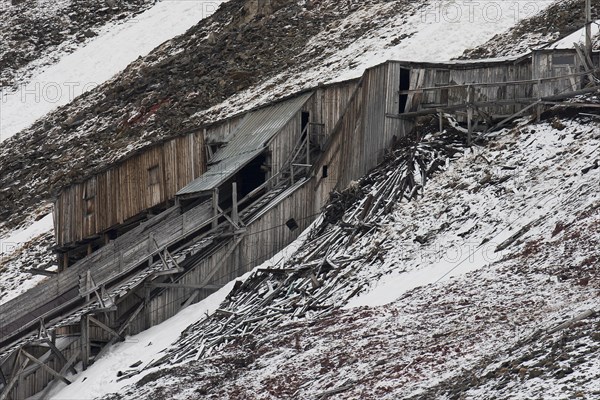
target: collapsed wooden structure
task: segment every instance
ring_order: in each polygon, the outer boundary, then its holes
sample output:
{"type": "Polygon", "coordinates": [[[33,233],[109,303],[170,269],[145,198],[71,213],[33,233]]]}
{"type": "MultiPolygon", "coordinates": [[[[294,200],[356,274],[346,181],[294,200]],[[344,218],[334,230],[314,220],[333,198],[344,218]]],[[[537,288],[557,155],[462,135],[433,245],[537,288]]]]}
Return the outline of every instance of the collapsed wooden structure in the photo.
{"type": "Polygon", "coordinates": [[[316,218],[332,191],[343,189],[380,163],[391,148],[415,128],[415,119],[422,115],[452,113],[466,124],[469,136],[549,101],[592,90],[587,85],[595,83],[595,65],[576,56],[569,74],[556,76],[556,60],[542,68],[534,53],[525,57],[472,62],[426,63],[390,61],[366,70],[360,79],[320,86],[151,147],[101,173],[63,190],[56,202],[55,225],[64,270],[23,295],[0,306],[0,399],[22,399],[48,389],[54,378],[69,383],[65,374],[81,361],[84,370],[109,344],[163,321],[279,252],[316,218]],[[137,181],[118,189],[110,185],[125,176],[136,176],[137,181]],[[94,220],[80,229],[78,221],[94,220]]]}

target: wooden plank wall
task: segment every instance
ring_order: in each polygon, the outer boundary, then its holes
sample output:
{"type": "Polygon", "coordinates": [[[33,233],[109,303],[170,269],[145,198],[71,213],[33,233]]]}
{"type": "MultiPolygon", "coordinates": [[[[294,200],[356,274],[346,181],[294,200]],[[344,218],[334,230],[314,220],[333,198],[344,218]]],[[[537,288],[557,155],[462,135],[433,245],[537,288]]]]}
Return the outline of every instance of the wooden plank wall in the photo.
{"type": "Polygon", "coordinates": [[[328,137],[332,132],[340,118],[346,109],[349,100],[358,85],[358,79],[346,82],[336,84],[322,88],[317,91],[316,98],[320,105],[316,110],[321,113],[316,115],[315,121],[324,124],[324,132],[328,137]]]}
{"type": "MultiPolygon", "coordinates": [[[[533,79],[546,78],[574,74],[581,72],[581,63],[575,50],[561,50],[559,51],[537,51],[533,52],[533,79]],[[555,57],[563,58],[570,57],[574,60],[572,64],[559,64],[554,61],[555,57]]],[[[541,95],[541,97],[556,95],[571,91],[577,90],[582,88],[582,81],[583,77],[574,77],[551,81],[546,81],[542,82],[540,91],[537,90],[537,84],[534,90],[534,95],[541,95]]]]}
{"type": "MultiPolygon", "coordinates": [[[[478,65],[441,65],[423,66],[418,64],[412,65],[395,62],[391,62],[389,81],[389,87],[396,88],[400,85],[390,80],[398,76],[402,67],[411,69],[410,89],[429,88],[450,85],[465,85],[477,83],[483,83],[504,82],[520,80],[531,80],[531,63],[528,59],[519,63],[507,62],[484,66],[478,65]]],[[[457,88],[443,89],[410,94],[406,111],[415,111],[465,103],[467,99],[467,86],[457,88]]],[[[531,96],[533,83],[515,85],[507,85],[473,86],[473,102],[484,102],[522,98],[531,96]]],[[[482,110],[495,114],[511,114],[519,110],[524,105],[505,105],[491,108],[486,108],[482,110]]],[[[398,111],[392,108],[394,115],[398,111]]]]}
{"type": "MultiPolygon", "coordinates": [[[[377,163],[381,162],[382,155],[389,149],[390,145],[398,139],[407,135],[414,127],[414,121],[405,119],[391,118],[385,117],[385,123],[384,134],[377,145],[380,150],[377,159],[377,163]]],[[[399,103],[400,73],[401,67],[399,63],[394,63],[390,62],[387,66],[387,78],[385,84],[385,101],[386,105],[385,114],[397,114],[399,110],[399,103]]]]}
{"type": "Polygon", "coordinates": [[[57,245],[63,246],[92,237],[120,224],[144,211],[174,198],[177,191],[206,170],[206,161],[203,134],[200,132],[178,137],[151,147],[105,171],[82,182],[70,186],[61,193],[55,203],[55,226],[57,245]],[[157,168],[154,173],[150,172],[152,168],[157,168]]]}
{"type": "Polygon", "coordinates": [[[316,212],[327,202],[330,192],[337,188],[342,188],[349,184],[353,176],[351,169],[361,167],[357,161],[355,142],[358,142],[357,137],[362,131],[363,94],[364,90],[364,82],[360,82],[357,86],[349,101],[346,109],[329,138],[324,151],[314,168],[315,178],[315,190],[314,211],[316,212]],[[328,177],[322,177],[323,165],[328,167],[328,177]]]}

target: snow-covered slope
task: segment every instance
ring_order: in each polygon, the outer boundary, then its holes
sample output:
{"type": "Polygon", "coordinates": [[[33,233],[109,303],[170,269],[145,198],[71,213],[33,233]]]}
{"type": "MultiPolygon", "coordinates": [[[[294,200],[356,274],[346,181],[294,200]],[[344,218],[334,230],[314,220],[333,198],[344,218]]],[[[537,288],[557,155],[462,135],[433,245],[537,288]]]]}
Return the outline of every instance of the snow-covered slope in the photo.
{"type": "Polygon", "coordinates": [[[93,38],[102,30],[119,23],[126,23],[131,17],[153,5],[156,0],[109,0],[105,1],[87,0],[39,0],[31,1],[5,0],[0,3],[0,89],[13,89],[26,82],[35,73],[56,62],[93,38]]]}
{"type": "MultiPolygon", "coordinates": [[[[480,58],[518,55],[530,50],[544,47],[555,41],[581,30],[585,23],[585,2],[580,0],[565,0],[549,3],[542,12],[521,21],[507,31],[496,35],[483,44],[466,51],[462,58],[470,58],[475,59],[480,58]]],[[[600,0],[591,0],[593,18],[597,18],[600,11],[600,0]]],[[[565,44],[572,47],[573,39],[578,42],[584,38],[579,31],[579,35],[572,36],[565,44]]],[[[540,2],[530,2],[529,7],[537,7],[540,2]]]]}
{"type": "Polygon", "coordinates": [[[262,102],[302,89],[324,83],[360,77],[365,69],[389,60],[424,61],[446,61],[461,56],[465,50],[474,48],[489,40],[494,36],[509,29],[523,20],[543,12],[553,2],[547,1],[520,1],[481,3],[477,2],[429,1],[414,4],[411,10],[398,13],[399,6],[406,7],[404,3],[367,3],[311,39],[297,58],[306,60],[245,91],[239,93],[207,111],[201,110],[197,116],[210,115],[213,119],[227,114],[236,109],[250,108],[262,102]]]}
{"type": "MultiPolygon", "coordinates": [[[[518,14],[503,3],[499,17],[491,22],[482,9],[475,9],[472,16],[466,14],[459,20],[449,14],[452,2],[417,2],[372,0],[358,3],[332,1],[314,2],[276,1],[257,9],[255,2],[236,0],[224,4],[217,12],[185,33],[131,64],[123,73],[73,102],[47,115],[40,121],[0,147],[0,187],[7,189],[18,202],[2,202],[0,216],[12,220],[23,218],[31,204],[32,192],[37,192],[36,205],[49,199],[40,197],[125,155],[159,138],[193,128],[219,117],[239,112],[259,103],[317,83],[359,74],[368,66],[387,58],[441,60],[460,55],[465,49],[478,44],[507,29],[527,15],[524,11],[518,14]],[[36,172],[25,177],[21,171],[12,167],[14,158],[25,159],[32,166],[38,165],[46,155],[34,150],[40,148],[52,150],[52,159],[36,172]],[[27,179],[31,184],[13,188],[11,182],[27,179]],[[143,119],[129,122],[134,115],[145,115],[143,119]]],[[[20,104],[17,96],[9,96],[1,116],[6,135],[14,133],[27,122],[55,105],[44,102],[26,105],[20,104]]],[[[73,76],[58,68],[39,81],[56,80],[62,85],[74,79],[82,89],[87,83],[101,81],[114,72],[98,71],[95,64],[91,71],[73,76]]],[[[190,15],[206,12],[199,2],[169,2],[173,10],[181,3],[181,12],[190,6],[190,15]]],[[[95,38],[101,42],[112,43],[112,31],[95,38]]],[[[72,65],[81,60],[79,52],[63,62],[72,65]]],[[[131,23],[117,28],[123,31],[139,32],[131,23]]],[[[99,56],[119,51],[115,45],[113,50],[102,49],[99,56]]],[[[164,6],[160,3],[136,19],[140,18],[164,6]]],[[[156,36],[145,30],[139,35],[156,36]]],[[[540,10],[550,2],[541,1],[540,10]]],[[[147,38],[137,37],[134,44],[147,38]]],[[[145,27],[155,27],[140,20],[145,27]]],[[[129,49],[130,43],[119,44],[129,49]]]]}
{"type": "Polygon", "coordinates": [[[94,39],[72,53],[61,58],[56,64],[48,66],[32,76],[26,83],[13,90],[5,90],[0,101],[0,141],[5,140],[23,129],[27,128],[40,117],[57,108],[70,102],[80,95],[100,85],[125,68],[129,63],[145,55],[165,41],[183,33],[192,26],[216,11],[221,1],[211,0],[201,1],[169,0],[159,2],[148,10],[130,19],[125,23],[111,24],[103,28],[94,39]]]}
{"type": "Polygon", "coordinates": [[[50,249],[54,244],[53,218],[51,214],[47,214],[27,227],[13,232],[0,240],[0,305],[16,297],[41,281],[45,277],[40,275],[33,276],[27,270],[33,268],[52,269],[57,260],[50,249]]]}
{"type": "MultiPolygon", "coordinates": [[[[414,399],[548,398],[567,399],[580,393],[585,398],[595,398],[600,371],[597,355],[597,318],[592,314],[575,324],[562,324],[585,311],[600,309],[598,301],[600,259],[596,253],[600,243],[600,128],[594,119],[572,118],[572,113],[555,110],[545,114],[542,123],[527,123],[501,132],[487,143],[453,157],[443,171],[430,178],[421,199],[398,203],[390,214],[373,211],[377,219],[364,221],[364,228],[320,226],[285,266],[292,269],[305,253],[314,253],[314,246],[345,229],[347,233],[327,253],[327,261],[338,270],[333,274],[318,272],[319,285],[288,289],[272,299],[278,281],[259,280],[248,286],[260,300],[268,295],[272,302],[256,313],[268,322],[257,322],[256,329],[230,334],[226,342],[198,360],[183,357],[171,367],[168,361],[128,379],[133,385],[119,389],[110,399],[190,398],[245,399],[315,398],[414,399]],[[287,305],[302,307],[303,299],[311,299],[311,311],[300,315],[287,305]]],[[[249,297],[242,287],[218,308],[225,309],[192,326],[166,353],[174,362],[178,349],[202,348],[202,330],[228,330],[244,320],[250,321],[257,315],[231,307],[240,299],[249,297]],[[232,321],[229,316],[239,311],[240,315],[232,321]]],[[[343,219],[350,222],[356,206],[378,187],[370,176],[348,194],[357,200],[343,219]]],[[[116,387],[117,375],[103,374],[106,388],[116,387]]],[[[190,322],[204,317],[189,315],[190,322]]]]}
{"type": "MultiPolygon", "coordinates": [[[[119,23],[111,22],[57,63],[37,70],[29,85],[15,92],[5,93],[0,106],[0,125],[2,137],[14,134],[40,117],[33,125],[0,144],[0,237],[7,237],[13,229],[29,225],[46,208],[54,193],[63,186],[123,157],[136,149],[160,138],[245,109],[259,103],[322,82],[358,75],[364,68],[387,58],[434,60],[450,58],[508,28],[532,11],[519,1],[519,12],[503,3],[501,13],[491,21],[481,8],[462,10],[460,20],[452,12],[454,2],[417,2],[372,0],[359,3],[331,1],[316,2],[274,1],[260,7],[254,1],[234,0],[226,2],[211,16],[201,21],[184,34],[167,42],[144,57],[136,58],[170,36],[182,32],[200,18],[208,16],[221,2],[163,1],[131,20],[125,18],[119,23]],[[47,115],[43,114],[106,79],[108,81],[47,115]],[[145,115],[139,122],[129,123],[133,115],[145,115]],[[124,71],[109,78],[135,59],[124,71]]],[[[543,1],[534,11],[542,10],[549,2],[543,1]]]]}

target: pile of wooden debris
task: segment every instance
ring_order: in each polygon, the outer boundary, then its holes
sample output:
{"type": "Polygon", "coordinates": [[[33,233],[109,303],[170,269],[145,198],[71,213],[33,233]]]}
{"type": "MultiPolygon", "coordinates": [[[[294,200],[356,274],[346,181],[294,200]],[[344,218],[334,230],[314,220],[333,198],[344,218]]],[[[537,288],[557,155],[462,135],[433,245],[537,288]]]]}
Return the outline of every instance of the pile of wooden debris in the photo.
{"type": "Polygon", "coordinates": [[[342,306],[368,284],[356,275],[366,263],[376,264],[382,262],[387,247],[385,242],[371,242],[371,234],[387,222],[395,205],[404,199],[410,201],[421,194],[429,176],[445,167],[451,158],[462,151],[464,143],[460,136],[453,133],[444,132],[414,137],[399,144],[379,167],[342,193],[333,193],[331,202],[324,210],[324,216],[309,234],[300,251],[282,265],[272,268],[258,268],[242,283],[238,283],[218,310],[212,315],[188,327],[181,337],[163,357],[147,366],[152,367],[168,363],[175,364],[195,360],[208,356],[234,340],[240,340],[265,326],[273,326],[296,319],[318,317],[342,306]]]}

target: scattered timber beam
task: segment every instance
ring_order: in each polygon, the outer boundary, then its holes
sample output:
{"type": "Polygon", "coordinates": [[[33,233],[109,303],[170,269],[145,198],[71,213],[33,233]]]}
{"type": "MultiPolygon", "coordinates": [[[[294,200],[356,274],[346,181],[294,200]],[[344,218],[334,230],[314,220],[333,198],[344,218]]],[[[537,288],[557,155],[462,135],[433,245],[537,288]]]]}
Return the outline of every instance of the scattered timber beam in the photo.
{"type": "Polygon", "coordinates": [[[573,324],[574,323],[593,316],[596,314],[596,310],[590,309],[581,313],[575,317],[549,330],[548,331],[549,335],[556,332],[567,328],[573,324]]]}
{"type": "Polygon", "coordinates": [[[488,132],[497,129],[501,127],[508,122],[521,115],[529,110],[534,107],[537,106],[538,102],[535,102],[524,108],[512,115],[504,119],[489,129],[488,128],[488,132]]]}
{"type": "Polygon", "coordinates": [[[558,106],[561,107],[582,108],[600,108],[600,104],[586,103],[563,102],[561,102],[543,101],[542,103],[548,105],[558,106]]]}
{"type": "Polygon", "coordinates": [[[154,288],[162,288],[185,289],[200,289],[217,290],[223,287],[223,285],[209,284],[201,286],[201,285],[188,284],[168,283],[151,283],[150,286],[154,288]]]}
{"type": "Polygon", "coordinates": [[[71,381],[67,379],[67,378],[48,366],[44,363],[23,349],[22,350],[22,354],[26,357],[31,361],[38,365],[43,369],[50,374],[66,383],[68,385],[72,383],[71,381]]]}

